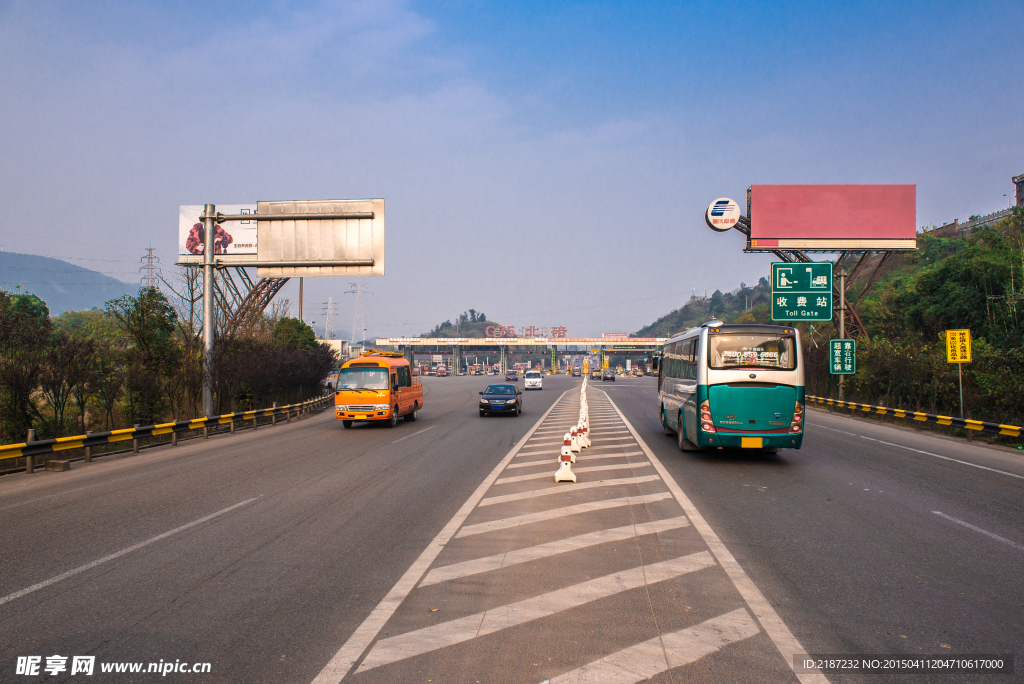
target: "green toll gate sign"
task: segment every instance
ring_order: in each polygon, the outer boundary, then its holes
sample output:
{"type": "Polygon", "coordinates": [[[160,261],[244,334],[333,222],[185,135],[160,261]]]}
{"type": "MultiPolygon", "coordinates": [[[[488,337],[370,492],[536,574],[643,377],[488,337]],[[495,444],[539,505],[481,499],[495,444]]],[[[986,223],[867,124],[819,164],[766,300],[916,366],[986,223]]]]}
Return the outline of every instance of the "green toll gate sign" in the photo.
{"type": "Polygon", "coordinates": [[[852,339],[831,339],[829,342],[829,369],[831,374],[837,374],[841,375],[850,374],[855,374],[856,370],[856,359],[855,355],[856,347],[856,342],[852,339]]]}
{"type": "Polygon", "coordinates": [[[790,262],[788,263],[772,263],[772,285],[771,320],[776,322],[827,321],[832,320],[832,262],[790,262]]]}

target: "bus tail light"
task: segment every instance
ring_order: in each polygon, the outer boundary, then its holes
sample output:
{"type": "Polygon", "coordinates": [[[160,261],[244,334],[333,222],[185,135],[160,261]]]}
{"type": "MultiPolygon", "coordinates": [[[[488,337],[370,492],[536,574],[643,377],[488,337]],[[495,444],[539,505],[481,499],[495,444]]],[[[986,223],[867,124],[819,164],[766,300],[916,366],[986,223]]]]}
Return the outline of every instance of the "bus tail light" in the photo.
{"type": "Polygon", "coordinates": [[[709,402],[705,399],[700,406],[701,430],[710,433],[716,433],[716,429],[713,422],[709,406],[709,402]]]}
{"type": "Polygon", "coordinates": [[[801,402],[796,402],[791,428],[790,429],[792,433],[798,433],[802,431],[802,425],[804,410],[804,404],[801,402]]]}

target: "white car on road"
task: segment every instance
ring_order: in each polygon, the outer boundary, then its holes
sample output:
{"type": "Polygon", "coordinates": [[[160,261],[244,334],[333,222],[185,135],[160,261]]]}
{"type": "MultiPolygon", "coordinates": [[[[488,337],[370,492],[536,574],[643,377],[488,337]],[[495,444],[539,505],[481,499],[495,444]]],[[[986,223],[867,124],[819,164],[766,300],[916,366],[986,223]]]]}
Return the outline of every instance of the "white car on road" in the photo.
{"type": "Polygon", "coordinates": [[[524,389],[535,389],[539,390],[542,389],[542,374],[538,371],[527,371],[525,375],[524,384],[524,389]]]}

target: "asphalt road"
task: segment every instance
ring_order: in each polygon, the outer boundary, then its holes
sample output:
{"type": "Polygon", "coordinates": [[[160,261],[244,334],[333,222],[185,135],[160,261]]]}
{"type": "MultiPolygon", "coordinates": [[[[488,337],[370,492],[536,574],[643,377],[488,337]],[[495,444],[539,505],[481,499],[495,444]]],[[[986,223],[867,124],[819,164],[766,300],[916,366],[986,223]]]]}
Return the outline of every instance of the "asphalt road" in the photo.
{"type": "MultiPolygon", "coordinates": [[[[700,527],[700,515],[799,644],[809,653],[854,654],[1019,653],[1024,642],[1024,458],[1004,451],[811,410],[803,449],[771,455],[738,452],[680,453],[658,425],[654,379],[591,382],[596,446],[579,457],[577,486],[549,482],[562,421],[577,411],[579,379],[546,377],[544,391],[527,393],[522,417],[478,418],[476,405],[487,378],[425,378],[426,404],[417,422],[344,430],[329,412],[284,425],[78,466],[70,472],[0,477],[0,508],[5,524],[0,570],[3,681],[82,681],[82,675],[13,676],[18,656],[95,656],[98,662],[210,662],[209,674],[100,674],[84,681],[314,682],[388,605],[346,681],[551,681],[656,635],[707,625],[733,635],[690,663],[653,676],[652,681],[796,681],[749,593],[737,592],[736,576],[700,527]],[[675,578],[578,606],[559,592],[581,576],[591,583],[621,582],[637,560],[654,568],[689,558],[675,578]],[[619,512],[590,513],[504,530],[487,528],[508,515],[551,517],[565,504],[604,507],[621,496],[634,497],[619,512]],[[623,523],[615,515],[637,526],[635,534],[542,559],[536,555],[567,535],[578,541],[623,523]],[[495,636],[456,637],[459,620],[501,612],[509,626],[495,636]],[[496,554],[504,565],[523,555],[522,564],[479,575],[472,565],[496,554]],[[573,604],[550,616],[529,599],[541,594],[573,604]],[[423,571],[393,605],[381,601],[424,561],[423,571]],[[672,479],[696,509],[683,514],[668,492],[672,479]],[[656,459],[669,476],[646,475],[656,459]],[[605,396],[637,432],[635,440],[605,396]],[[513,625],[516,610],[535,621],[513,625]],[[443,533],[462,515],[458,534],[443,533]]],[[[942,675],[828,675],[829,682],[1020,682],[1024,675],[942,675]]]]}
{"type": "MultiPolygon", "coordinates": [[[[134,457],[78,465],[70,472],[0,477],[0,510],[4,523],[3,553],[0,558],[1,681],[34,681],[14,674],[18,656],[76,655],[95,656],[97,662],[210,662],[209,675],[95,675],[91,681],[185,681],[283,684],[310,681],[514,444],[571,383],[566,377],[545,384],[552,388],[526,394],[522,416],[480,419],[476,406],[487,377],[424,378],[427,395],[417,421],[390,428],[366,425],[345,431],[330,411],[284,425],[148,451],[134,457]],[[248,502],[207,521],[13,599],[11,595],[241,503],[248,502]]],[[[71,676],[69,672],[39,678],[49,682],[82,681],[82,675],[71,676]]]]}
{"type": "MultiPolygon", "coordinates": [[[[616,402],[808,651],[821,654],[1009,654],[1024,658],[1024,456],[1011,451],[818,410],[808,411],[808,425],[802,449],[771,455],[738,451],[679,453],[674,436],[664,435],[658,419],[656,378],[607,382],[607,394],[616,402]]],[[[1024,681],[1024,662],[1017,662],[1015,675],[976,675],[829,676],[831,681],[926,682],[1024,681]]]]}

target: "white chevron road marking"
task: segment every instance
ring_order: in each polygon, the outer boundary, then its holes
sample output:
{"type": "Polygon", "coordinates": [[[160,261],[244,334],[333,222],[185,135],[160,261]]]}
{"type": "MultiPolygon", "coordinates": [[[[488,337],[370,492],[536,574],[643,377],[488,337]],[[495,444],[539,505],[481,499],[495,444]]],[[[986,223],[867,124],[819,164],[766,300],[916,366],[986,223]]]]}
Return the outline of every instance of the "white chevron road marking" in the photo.
{"type": "Polygon", "coordinates": [[[667,561],[623,571],[479,613],[378,641],[356,671],[361,672],[548,616],[632,589],[667,580],[714,566],[715,562],[710,554],[705,551],[667,561]]]}
{"type": "Polygon", "coordinates": [[[564,507],[464,526],[455,536],[457,538],[546,521],[589,512],[633,505],[639,505],[673,498],[670,492],[661,492],[653,494],[643,494],[633,497],[624,497],[591,502],[564,507]]]}
{"type": "Polygon", "coordinates": [[[688,526],[689,522],[683,515],[679,517],[596,531],[534,546],[440,567],[432,569],[421,582],[419,586],[426,586],[485,572],[592,546],[649,534],[653,534],[688,526]]]}
{"type": "Polygon", "coordinates": [[[603,684],[611,681],[617,684],[635,684],[670,669],[691,663],[730,644],[746,639],[760,632],[756,622],[745,609],[741,608],[706,621],[695,626],[657,637],[550,679],[550,684],[603,684]]]}

